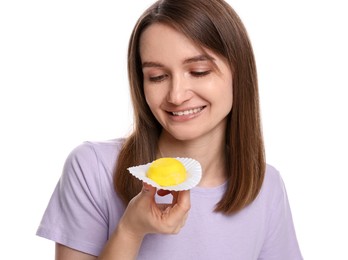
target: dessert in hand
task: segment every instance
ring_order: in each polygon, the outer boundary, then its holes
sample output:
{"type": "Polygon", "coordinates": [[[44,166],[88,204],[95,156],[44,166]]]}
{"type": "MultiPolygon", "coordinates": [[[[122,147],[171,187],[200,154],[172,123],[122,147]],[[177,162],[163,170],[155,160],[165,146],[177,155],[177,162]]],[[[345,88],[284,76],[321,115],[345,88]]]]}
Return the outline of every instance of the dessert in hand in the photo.
{"type": "Polygon", "coordinates": [[[185,181],[187,177],[186,169],[182,163],[178,160],[174,158],[161,158],[152,162],[149,167],[146,173],[147,177],[151,179],[161,186],[173,186],[181,183],[185,181]]]}
{"type": "Polygon", "coordinates": [[[202,175],[202,168],[199,162],[191,158],[175,157],[177,158],[162,158],[149,163],[144,164],[127,168],[130,174],[131,174],[139,180],[149,184],[158,189],[173,191],[178,191],[189,190],[194,187],[200,182],[202,175]]]}

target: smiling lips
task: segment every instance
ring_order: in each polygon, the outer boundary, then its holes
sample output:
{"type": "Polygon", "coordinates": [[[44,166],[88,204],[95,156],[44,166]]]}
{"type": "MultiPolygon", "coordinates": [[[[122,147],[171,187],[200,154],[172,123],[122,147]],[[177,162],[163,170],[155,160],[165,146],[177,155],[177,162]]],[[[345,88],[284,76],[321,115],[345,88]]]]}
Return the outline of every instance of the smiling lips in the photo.
{"type": "Polygon", "coordinates": [[[200,107],[192,109],[182,111],[172,112],[171,111],[172,115],[177,116],[184,116],[196,114],[203,110],[204,108],[204,106],[200,107]]]}

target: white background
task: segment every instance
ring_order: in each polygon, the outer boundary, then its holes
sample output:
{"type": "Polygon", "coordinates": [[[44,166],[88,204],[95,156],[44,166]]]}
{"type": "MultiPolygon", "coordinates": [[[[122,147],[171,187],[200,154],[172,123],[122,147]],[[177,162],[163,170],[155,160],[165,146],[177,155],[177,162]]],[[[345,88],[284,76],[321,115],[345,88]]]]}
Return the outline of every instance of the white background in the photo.
{"type": "MultiPolygon", "coordinates": [[[[128,93],[126,66],[127,45],[131,30],[137,18],[153,0],[101,1],[79,0],[47,1],[23,1],[9,0],[0,2],[0,164],[1,180],[0,184],[2,255],[9,255],[8,259],[53,259],[54,243],[35,236],[41,217],[60,174],[66,156],[75,146],[86,140],[107,140],[127,134],[131,128],[132,114],[128,93]]],[[[258,67],[264,134],[268,161],[280,170],[286,184],[299,242],[305,259],[348,259],[347,243],[348,225],[347,201],[348,197],[347,137],[348,85],[347,73],[348,49],[347,31],[348,17],[344,1],[296,0],[290,1],[268,0],[229,0],[247,27],[255,52],[258,67]]]]}

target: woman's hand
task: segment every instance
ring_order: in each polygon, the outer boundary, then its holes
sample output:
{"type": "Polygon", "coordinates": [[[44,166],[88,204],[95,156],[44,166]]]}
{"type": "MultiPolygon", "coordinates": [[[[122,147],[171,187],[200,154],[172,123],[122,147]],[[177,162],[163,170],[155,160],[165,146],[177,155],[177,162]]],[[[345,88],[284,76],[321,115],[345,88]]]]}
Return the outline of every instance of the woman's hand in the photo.
{"type": "MultiPolygon", "coordinates": [[[[190,207],[190,191],[171,192],[173,196],[172,204],[156,204],[155,199],[156,188],[144,183],[142,191],[135,197],[131,200],[119,224],[124,231],[136,237],[142,237],[149,233],[177,234],[184,225],[187,218],[190,207]]],[[[161,195],[166,194],[163,191],[161,195]]]]}
{"type": "MultiPolygon", "coordinates": [[[[142,191],[130,201],[115,231],[109,240],[98,259],[105,260],[114,259],[136,259],[140,246],[145,235],[150,233],[177,234],[184,225],[187,218],[190,207],[190,191],[172,192],[173,198],[172,204],[156,204],[155,199],[156,188],[144,183],[142,191]]],[[[163,191],[159,191],[160,195],[165,195],[169,193],[163,191]]]]}

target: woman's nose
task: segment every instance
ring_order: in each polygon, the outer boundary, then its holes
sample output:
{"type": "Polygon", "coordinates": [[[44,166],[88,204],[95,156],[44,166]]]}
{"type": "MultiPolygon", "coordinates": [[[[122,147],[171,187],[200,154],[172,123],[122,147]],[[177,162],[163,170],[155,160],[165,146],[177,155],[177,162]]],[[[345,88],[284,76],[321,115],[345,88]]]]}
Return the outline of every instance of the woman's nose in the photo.
{"type": "Polygon", "coordinates": [[[189,82],[182,77],[181,77],[175,76],[177,77],[173,77],[170,83],[167,99],[168,102],[173,104],[176,105],[181,105],[192,97],[192,92],[190,91],[189,82]]]}

